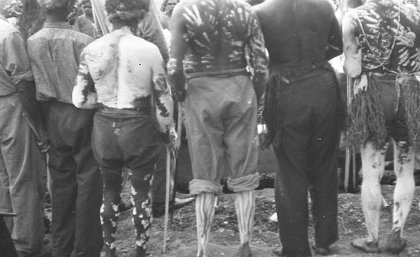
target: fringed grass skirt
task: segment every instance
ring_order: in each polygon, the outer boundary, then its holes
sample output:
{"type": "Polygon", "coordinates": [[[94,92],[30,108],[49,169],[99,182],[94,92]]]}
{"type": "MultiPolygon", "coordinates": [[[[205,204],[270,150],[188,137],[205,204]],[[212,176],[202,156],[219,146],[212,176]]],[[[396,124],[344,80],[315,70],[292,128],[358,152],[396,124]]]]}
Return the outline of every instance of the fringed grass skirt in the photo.
{"type": "MultiPolygon", "coordinates": [[[[408,130],[408,140],[411,144],[419,138],[420,126],[420,85],[414,74],[408,75],[403,74],[395,75],[385,75],[369,73],[367,76],[367,88],[358,90],[355,95],[348,109],[348,117],[347,124],[348,128],[347,139],[349,146],[357,148],[365,144],[369,141],[372,142],[375,148],[379,149],[383,148],[387,141],[389,136],[389,132],[386,126],[386,119],[383,104],[382,88],[384,83],[394,83],[397,96],[397,100],[395,104],[395,113],[400,108],[404,108],[405,117],[404,117],[408,130]]],[[[355,88],[359,88],[357,84],[355,88]]]]}

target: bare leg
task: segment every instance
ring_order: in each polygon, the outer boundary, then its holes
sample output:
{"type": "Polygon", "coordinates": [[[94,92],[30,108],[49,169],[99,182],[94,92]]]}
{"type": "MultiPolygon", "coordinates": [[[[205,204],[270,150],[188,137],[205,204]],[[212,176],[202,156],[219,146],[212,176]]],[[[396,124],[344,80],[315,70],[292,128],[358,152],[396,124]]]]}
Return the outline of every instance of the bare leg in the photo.
{"type": "Polygon", "coordinates": [[[414,174],[414,155],[413,148],[406,142],[394,142],[394,162],[395,168],[394,168],[397,179],[394,195],[393,220],[393,224],[392,231],[388,239],[387,246],[388,250],[397,253],[402,251],[406,245],[406,240],[402,239],[401,238],[405,222],[409,212],[413,198],[415,189],[414,174]]]}
{"type": "Polygon", "coordinates": [[[196,211],[197,233],[198,250],[197,255],[199,257],[207,257],[207,246],[209,239],[209,233],[211,229],[211,226],[213,222],[215,210],[215,203],[216,197],[214,193],[202,193],[196,196],[196,211]]]}
{"type": "Polygon", "coordinates": [[[353,241],[352,245],[357,248],[366,252],[375,252],[379,250],[378,246],[379,238],[378,240],[379,228],[380,210],[382,202],[382,197],[380,185],[380,180],[383,174],[385,165],[385,152],[387,145],[381,150],[377,150],[374,148],[372,143],[368,142],[365,146],[361,148],[362,166],[362,172],[363,178],[361,190],[361,199],[368,236],[366,239],[358,239],[353,241]]]}
{"type": "Polygon", "coordinates": [[[254,220],[255,204],[255,190],[245,191],[236,193],[236,211],[238,220],[238,224],[240,236],[240,241],[241,245],[238,253],[238,257],[250,257],[252,256],[249,244],[251,240],[253,229],[254,220]]]}

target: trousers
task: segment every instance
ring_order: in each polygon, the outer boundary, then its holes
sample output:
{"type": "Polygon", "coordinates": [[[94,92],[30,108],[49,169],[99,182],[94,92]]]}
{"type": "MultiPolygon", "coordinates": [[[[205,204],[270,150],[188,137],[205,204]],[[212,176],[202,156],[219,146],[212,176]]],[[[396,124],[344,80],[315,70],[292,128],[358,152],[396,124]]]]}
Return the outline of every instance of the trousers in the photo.
{"type": "Polygon", "coordinates": [[[102,182],[98,165],[93,156],[91,146],[91,134],[94,111],[78,109],[72,105],[55,101],[51,101],[44,105],[45,111],[48,135],[50,141],[49,164],[51,179],[51,187],[52,219],[51,227],[53,240],[52,256],[57,257],[99,257],[101,249],[103,245],[99,213],[102,200],[102,182]]]}
{"type": "Polygon", "coordinates": [[[104,185],[103,194],[103,201],[101,209],[101,219],[106,250],[115,253],[116,249],[115,243],[115,236],[119,214],[118,205],[120,201],[121,185],[122,179],[121,175],[123,167],[129,168],[132,187],[131,196],[133,206],[133,219],[136,230],[136,257],[144,257],[146,253],[146,244],[150,236],[151,221],[151,193],[150,191],[155,164],[159,157],[161,143],[159,138],[157,125],[150,115],[137,114],[111,113],[103,113],[99,112],[95,114],[92,143],[95,157],[100,166],[104,185]]]}
{"type": "Polygon", "coordinates": [[[340,125],[338,107],[339,103],[336,78],[333,72],[321,69],[310,77],[287,84],[278,84],[277,105],[277,112],[280,117],[277,121],[276,136],[273,145],[278,162],[278,169],[275,182],[275,196],[280,237],[283,247],[284,253],[290,256],[312,256],[308,240],[308,190],[312,200],[312,210],[315,226],[315,242],[318,247],[326,247],[338,240],[337,213],[337,163],[340,125]]]}
{"type": "Polygon", "coordinates": [[[25,111],[17,95],[0,96],[0,138],[1,142],[0,149],[0,212],[14,212],[18,215],[11,222],[7,222],[11,230],[11,234],[17,251],[26,254],[34,254],[40,251],[42,246],[42,241],[45,231],[43,220],[44,214],[44,200],[46,189],[46,174],[45,157],[40,151],[37,146],[35,137],[26,121],[22,115],[25,111]]]}
{"type": "Polygon", "coordinates": [[[242,75],[228,77],[201,77],[188,80],[187,94],[185,104],[186,128],[194,178],[189,185],[190,193],[196,195],[204,192],[209,193],[221,193],[220,179],[224,176],[229,177],[228,182],[229,189],[235,192],[254,190],[259,185],[259,175],[257,171],[258,148],[257,131],[257,103],[255,93],[250,78],[242,75]]]}

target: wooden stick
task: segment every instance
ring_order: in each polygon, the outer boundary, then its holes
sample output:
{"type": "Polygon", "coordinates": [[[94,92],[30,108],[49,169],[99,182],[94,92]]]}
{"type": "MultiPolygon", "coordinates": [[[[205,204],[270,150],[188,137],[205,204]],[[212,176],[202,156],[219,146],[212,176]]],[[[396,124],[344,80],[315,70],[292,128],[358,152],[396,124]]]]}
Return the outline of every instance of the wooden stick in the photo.
{"type": "Polygon", "coordinates": [[[166,183],[165,202],[165,210],[164,225],[164,229],[163,248],[163,253],[166,253],[166,243],[168,235],[168,229],[169,211],[169,207],[170,189],[171,169],[170,164],[171,166],[170,159],[170,150],[168,146],[167,148],[166,161],[166,183]]]}

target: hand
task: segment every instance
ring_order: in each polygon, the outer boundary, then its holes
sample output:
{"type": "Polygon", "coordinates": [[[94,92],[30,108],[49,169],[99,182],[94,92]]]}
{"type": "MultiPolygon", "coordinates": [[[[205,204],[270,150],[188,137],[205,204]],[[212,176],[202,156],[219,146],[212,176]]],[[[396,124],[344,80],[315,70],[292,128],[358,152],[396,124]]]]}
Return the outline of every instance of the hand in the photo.
{"type": "Polygon", "coordinates": [[[50,145],[48,139],[44,139],[40,141],[38,141],[36,142],[41,152],[44,153],[48,152],[50,145]]]}
{"type": "Polygon", "coordinates": [[[184,102],[186,97],[186,91],[183,87],[182,89],[175,89],[175,93],[174,96],[176,101],[179,102],[184,102]]]}
{"type": "Polygon", "coordinates": [[[163,134],[163,141],[168,147],[171,152],[173,152],[177,151],[177,142],[178,136],[173,125],[163,134]]]}

